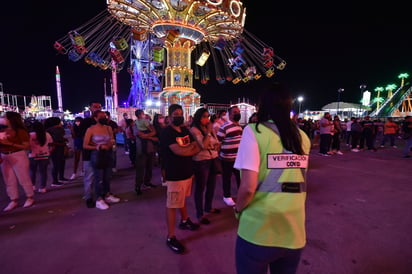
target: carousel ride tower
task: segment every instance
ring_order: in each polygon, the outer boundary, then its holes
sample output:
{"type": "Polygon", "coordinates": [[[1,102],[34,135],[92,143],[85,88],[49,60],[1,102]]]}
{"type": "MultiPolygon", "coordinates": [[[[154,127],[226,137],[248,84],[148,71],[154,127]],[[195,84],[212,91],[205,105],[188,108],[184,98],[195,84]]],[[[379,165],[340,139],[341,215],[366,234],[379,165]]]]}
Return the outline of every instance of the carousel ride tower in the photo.
{"type": "MultiPolygon", "coordinates": [[[[215,42],[233,40],[243,32],[246,10],[240,0],[204,0],[199,1],[183,0],[107,0],[108,10],[120,22],[131,27],[138,33],[152,33],[158,38],[164,40],[163,46],[166,50],[166,65],[164,71],[164,84],[163,89],[158,95],[163,108],[160,112],[165,113],[169,105],[177,103],[184,106],[185,117],[194,112],[200,105],[200,96],[193,87],[194,72],[191,66],[191,53],[202,41],[215,42]]],[[[201,54],[196,62],[200,67],[205,63],[210,53],[206,50],[201,52],[201,54]]]]}

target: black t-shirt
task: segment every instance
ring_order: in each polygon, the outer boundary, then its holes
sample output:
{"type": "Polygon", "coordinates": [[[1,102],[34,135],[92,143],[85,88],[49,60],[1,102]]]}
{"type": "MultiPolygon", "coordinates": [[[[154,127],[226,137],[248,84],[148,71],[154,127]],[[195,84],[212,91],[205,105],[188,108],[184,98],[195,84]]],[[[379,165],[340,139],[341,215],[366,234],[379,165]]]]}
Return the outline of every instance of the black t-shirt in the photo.
{"type": "Polygon", "coordinates": [[[189,130],[185,127],[181,128],[182,132],[178,132],[170,126],[163,129],[160,136],[160,147],[162,156],[164,161],[164,165],[166,176],[166,180],[172,181],[176,181],[183,180],[190,178],[193,174],[193,165],[192,156],[180,156],[173,153],[169,146],[176,143],[182,146],[188,145],[194,140],[189,130]]]}

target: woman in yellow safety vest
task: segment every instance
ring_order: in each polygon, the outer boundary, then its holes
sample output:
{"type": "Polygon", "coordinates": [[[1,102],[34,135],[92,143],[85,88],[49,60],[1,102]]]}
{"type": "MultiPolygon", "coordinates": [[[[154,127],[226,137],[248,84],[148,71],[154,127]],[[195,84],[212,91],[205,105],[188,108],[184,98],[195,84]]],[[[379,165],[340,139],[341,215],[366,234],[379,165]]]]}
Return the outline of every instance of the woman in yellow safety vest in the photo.
{"type": "Polygon", "coordinates": [[[244,129],[234,167],[241,170],[241,182],[234,211],[239,221],[238,234],[235,253],[237,273],[242,274],[267,273],[268,267],[271,273],[296,273],[302,250],[306,243],[305,219],[306,179],[310,148],[310,141],[306,134],[302,131],[290,117],[293,100],[286,87],[278,83],[270,83],[263,91],[258,109],[258,122],[247,125],[244,129]]]}

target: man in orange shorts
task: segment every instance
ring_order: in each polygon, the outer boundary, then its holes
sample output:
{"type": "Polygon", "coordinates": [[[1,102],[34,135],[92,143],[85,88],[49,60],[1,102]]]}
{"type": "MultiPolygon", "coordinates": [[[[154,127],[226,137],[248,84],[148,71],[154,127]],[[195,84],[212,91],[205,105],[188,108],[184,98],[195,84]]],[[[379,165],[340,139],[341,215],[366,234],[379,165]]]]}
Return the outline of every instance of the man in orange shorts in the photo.
{"type": "Polygon", "coordinates": [[[179,254],[184,252],[185,248],[176,238],[175,234],[176,214],[178,208],[181,215],[181,221],[179,225],[179,229],[195,230],[199,228],[199,224],[193,223],[188,216],[187,210],[185,202],[187,197],[191,195],[191,189],[193,173],[193,167],[192,156],[198,153],[200,149],[187,127],[184,126],[184,120],[182,107],[177,104],[171,104],[168,110],[171,121],[170,125],[163,130],[160,136],[160,142],[161,152],[164,159],[165,171],[167,187],[167,196],[166,211],[168,231],[167,240],[167,246],[174,252],[179,254]]]}

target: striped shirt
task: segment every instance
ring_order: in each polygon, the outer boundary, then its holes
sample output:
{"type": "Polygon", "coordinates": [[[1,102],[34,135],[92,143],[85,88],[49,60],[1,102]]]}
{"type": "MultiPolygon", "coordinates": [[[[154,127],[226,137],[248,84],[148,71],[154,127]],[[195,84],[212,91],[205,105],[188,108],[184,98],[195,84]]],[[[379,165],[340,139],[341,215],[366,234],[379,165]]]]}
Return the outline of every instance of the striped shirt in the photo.
{"type": "Polygon", "coordinates": [[[220,147],[219,157],[224,160],[229,161],[235,161],[237,154],[242,134],[242,127],[238,124],[231,121],[226,121],[219,129],[217,135],[218,139],[221,143],[221,149],[220,147]]]}

